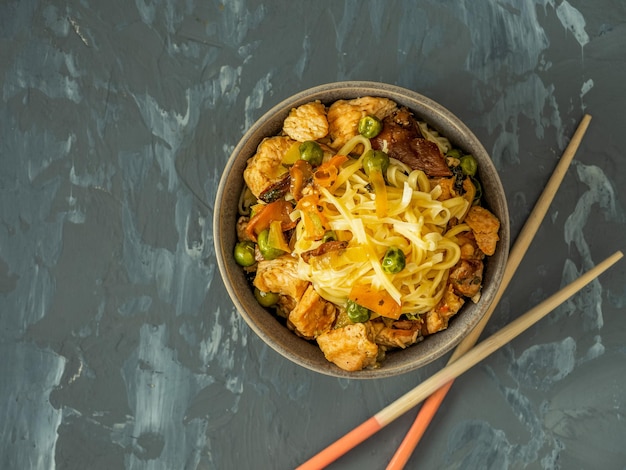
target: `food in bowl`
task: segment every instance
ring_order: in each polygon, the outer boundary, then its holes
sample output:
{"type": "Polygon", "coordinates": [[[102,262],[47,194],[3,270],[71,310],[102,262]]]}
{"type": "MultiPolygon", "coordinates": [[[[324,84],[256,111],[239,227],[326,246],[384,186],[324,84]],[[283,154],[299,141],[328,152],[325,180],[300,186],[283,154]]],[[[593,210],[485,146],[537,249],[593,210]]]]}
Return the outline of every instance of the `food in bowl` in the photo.
{"type": "Polygon", "coordinates": [[[476,158],[453,146],[448,139],[413,114],[411,110],[386,97],[366,96],[329,102],[310,101],[293,108],[283,122],[281,133],[264,138],[247,162],[243,175],[244,183],[238,207],[237,238],[233,256],[247,274],[259,304],[273,311],[295,335],[316,343],[328,361],[349,372],[380,367],[389,350],[407,348],[447,328],[449,322],[466,302],[477,302],[481,295],[485,259],[495,253],[501,221],[484,206],[476,158]]]}

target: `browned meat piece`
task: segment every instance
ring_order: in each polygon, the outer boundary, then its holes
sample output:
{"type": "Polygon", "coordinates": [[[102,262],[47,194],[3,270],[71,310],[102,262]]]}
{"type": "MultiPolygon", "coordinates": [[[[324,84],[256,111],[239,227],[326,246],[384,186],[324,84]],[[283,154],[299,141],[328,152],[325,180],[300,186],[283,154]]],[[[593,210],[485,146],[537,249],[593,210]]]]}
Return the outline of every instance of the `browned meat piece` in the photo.
{"type": "Polygon", "coordinates": [[[302,142],[309,140],[316,140],[324,138],[328,134],[329,128],[325,107],[321,102],[316,101],[301,105],[297,108],[292,109],[284,122],[283,130],[288,136],[297,141],[302,142]]]}
{"type": "Polygon", "coordinates": [[[244,171],[244,179],[251,192],[258,198],[262,192],[268,188],[273,184],[281,180],[287,170],[282,164],[283,157],[295,141],[285,136],[275,136],[263,140],[259,145],[255,154],[248,160],[246,169],[244,171]]]}
{"type": "Polygon", "coordinates": [[[285,255],[272,260],[263,260],[259,261],[254,282],[255,287],[264,292],[271,292],[289,296],[297,300],[301,298],[309,284],[308,281],[299,279],[297,272],[297,260],[289,255],[285,255]]]}
{"type": "Polygon", "coordinates": [[[480,292],[483,274],[483,262],[479,260],[462,259],[451,269],[449,277],[450,283],[453,287],[456,293],[470,298],[480,292]]]}
{"type": "Polygon", "coordinates": [[[358,123],[361,118],[367,115],[373,115],[382,120],[395,111],[397,106],[396,103],[386,98],[370,97],[363,97],[350,100],[339,100],[334,102],[328,110],[329,133],[332,139],[331,146],[335,149],[339,149],[350,139],[358,134],[358,123]]]}
{"type": "Polygon", "coordinates": [[[473,232],[468,231],[457,235],[457,241],[461,250],[461,259],[474,260],[472,259],[480,260],[484,258],[484,253],[478,248],[473,232]]]}
{"type": "Polygon", "coordinates": [[[356,323],[343,326],[345,327],[330,330],[322,334],[317,337],[317,343],[328,361],[332,362],[342,369],[349,371],[356,371],[375,366],[378,353],[378,346],[374,341],[372,329],[370,323],[356,323]]]}
{"type": "Polygon", "coordinates": [[[311,257],[320,256],[326,253],[333,251],[338,251],[346,248],[348,243],[349,242],[343,241],[327,241],[329,242],[322,243],[319,247],[302,253],[301,257],[307,264],[311,257]]]}
{"type": "Polygon", "coordinates": [[[373,148],[387,152],[391,157],[404,163],[413,169],[424,171],[430,177],[447,177],[453,175],[438,147],[435,143],[423,138],[416,120],[406,108],[402,108],[384,120],[382,133],[370,140],[373,148]]]}
{"type": "Polygon", "coordinates": [[[425,316],[425,322],[424,327],[422,330],[423,334],[433,334],[447,328],[448,326],[449,319],[457,313],[465,302],[463,298],[455,294],[452,284],[448,284],[445,292],[442,298],[436,307],[430,311],[425,316]]]}
{"type": "Polygon", "coordinates": [[[431,177],[445,177],[453,175],[445,160],[437,144],[424,138],[417,138],[410,141],[410,147],[416,157],[414,165],[409,164],[412,168],[421,170],[431,177]]]}
{"type": "Polygon", "coordinates": [[[288,316],[289,325],[293,327],[296,333],[301,336],[308,339],[313,339],[331,328],[337,315],[336,308],[332,303],[322,299],[311,284],[288,316]]]}
{"type": "Polygon", "coordinates": [[[490,256],[494,254],[497,242],[499,239],[498,232],[500,223],[496,216],[486,209],[480,206],[472,206],[465,218],[464,222],[472,229],[478,246],[486,255],[490,256]]]}
{"type": "Polygon", "coordinates": [[[390,348],[405,348],[416,343],[421,340],[422,320],[400,320],[392,323],[389,327],[383,322],[372,322],[375,333],[375,342],[380,345],[390,348]]]}

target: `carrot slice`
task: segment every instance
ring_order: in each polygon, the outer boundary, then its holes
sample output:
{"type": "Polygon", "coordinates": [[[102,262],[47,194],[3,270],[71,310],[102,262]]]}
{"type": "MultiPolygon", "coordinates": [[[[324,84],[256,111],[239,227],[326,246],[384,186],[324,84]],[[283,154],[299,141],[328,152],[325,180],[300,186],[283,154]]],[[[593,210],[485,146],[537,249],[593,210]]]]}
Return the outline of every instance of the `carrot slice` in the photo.
{"type": "Polygon", "coordinates": [[[281,222],[281,227],[283,231],[288,230],[295,227],[296,223],[290,219],[289,215],[292,211],[293,207],[291,203],[285,200],[281,199],[263,206],[248,222],[246,229],[246,233],[251,240],[256,241],[257,235],[270,226],[271,222],[276,220],[281,222]]]}
{"type": "Polygon", "coordinates": [[[398,320],[402,313],[401,309],[401,305],[396,302],[386,290],[376,290],[369,284],[358,284],[353,286],[349,295],[349,299],[362,306],[382,316],[398,320]]]}

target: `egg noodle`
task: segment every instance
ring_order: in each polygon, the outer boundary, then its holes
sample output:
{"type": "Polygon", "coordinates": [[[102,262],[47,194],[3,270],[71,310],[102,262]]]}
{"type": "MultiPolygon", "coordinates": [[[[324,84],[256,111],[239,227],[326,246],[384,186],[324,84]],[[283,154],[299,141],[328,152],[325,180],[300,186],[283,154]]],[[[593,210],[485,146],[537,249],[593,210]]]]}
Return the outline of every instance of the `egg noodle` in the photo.
{"type": "MultiPolygon", "coordinates": [[[[471,229],[466,224],[460,223],[447,230],[451,218],[462,219],[470,203],[460,196],[438,201],[443,189],[438,185],[432,186],[424,171],[414,170],[392,158],[386,173],[387,211],[383,217],[377,217],[375,195],[371,190],[370,182],[363,170],[361,159],[371,147],[370,140],[358,135],[345,144],[337,154],[348,155],[361,145],[360,158],[349,159],[342,165],[333,184],[327,188],[320,188],[319,204],[331,229],[348,241],[346,248],[310,258],[307,262],[299,255],[298,277],[310,281],[322,298],[339,305],[344,305],[355,283],[370,284],[376,290],[385,290],[401,307],[402,313],[415,314],[426,313],[435,307],[444,294],[450,269],[460,260],[461,251],[455,236],[471,229]],[[401,248],[406,258],[406,267],[400,273],[390,274],[383,271],[381,260],[389,247],[401,248]]],[[[323,241],[307,239],[304,224],[301,219],[297,224],[294,252],[300,255],[321,245],[323,241]]],[[[438,145],[449,145],[446,139],[439,139],[438,145]]],[[[296,221],[300,215],[297,210],[291,216],[296,221]]],[[[439,136],[428,136],[436,140],[439,136]]]]}

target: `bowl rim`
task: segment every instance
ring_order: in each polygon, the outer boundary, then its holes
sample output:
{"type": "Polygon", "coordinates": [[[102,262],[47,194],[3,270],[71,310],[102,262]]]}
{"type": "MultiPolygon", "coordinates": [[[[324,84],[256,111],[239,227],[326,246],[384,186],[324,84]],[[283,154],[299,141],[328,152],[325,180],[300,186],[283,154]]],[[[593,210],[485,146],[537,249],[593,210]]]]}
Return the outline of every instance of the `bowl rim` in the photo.
{"type": "MultiPolygon", "coordinates": [[[[489,154],[475,135],[460,119],[444,106],[430,98],[415,91],[387,83],[372,81],[338,81],[315,86],[295,93],[272,106],[246,130],[230,154],[221,176],[215,196],[213,219],[213,241],[218,268],[224,285],[234,306],[246,323],[263,342],[285,358],[310,370],[329,376],[354,379],[367,379],[397,376],[423,367],[448,353],[479,323],[500,287],[503,272],[508,258],[510,239],[509,212],[505,193],[498,173],[489,154]],[[407,107],[417,115],[432,114],[436,119],[424,118],[430,125],[433,120],[435,129],[445,123],[446,127],[445,135],[453,142],[461,140],[467,141],[472,150],[481,154],[481,171],[489,174],[490,194],[498,203],[498,216],[500,220],[500,238],[496,252],[497,260],[485,264],[485,271],[489,270],[489,289],[483,289],[479,303],[483,311],[478,310],[478,304],[465,306],[451,321],[451,325],[465,321],[457,328],[450,327],[427,338],[438,337],[434,343],[439,345],[434,351],[410,361],[401,361],[397,364],[388,364],[389,356],[380,368],[362,370],[354,372],[346,371],[327,361],[315,344],[325,363],[321,363],[312,356],[293,353],[294,349],[272,340],[280,339],[295,346],[294,340],[305,342],[281,324],[278,333],[257,321],[245,308],[253,289],[243,300],[230,280],[234,277],[240,282],[244,271],[234,262],[231,250],[226,249],[220,238],[226,225],[224,213],[235,208],[225,208],[221,204],[230,181],[234,179],[233,169],[244,164],[254,153],[249,153],[245,159],[237,158],[243,150],[257,147],[262,138],[277,134],[280,129],[273,132],[261,132],[268,127],[282,122],[292,108],[318,99],[326,104],[342,99],[351,99],[359,96],[383,96],[407,107]],[[468,310],[477,314],[461,316],[468,310]],[[239,276],[233,269],[240,271],[239,276]]],[[[396,351],[390,354],[407,352],[412,348],[418,348],[423,341],[404,350],[396,351]]],[[[274,315],[257,304],[269,317],[274,315]]],[[[242,171],[239,176],[243,185],[242,171]]]]}

